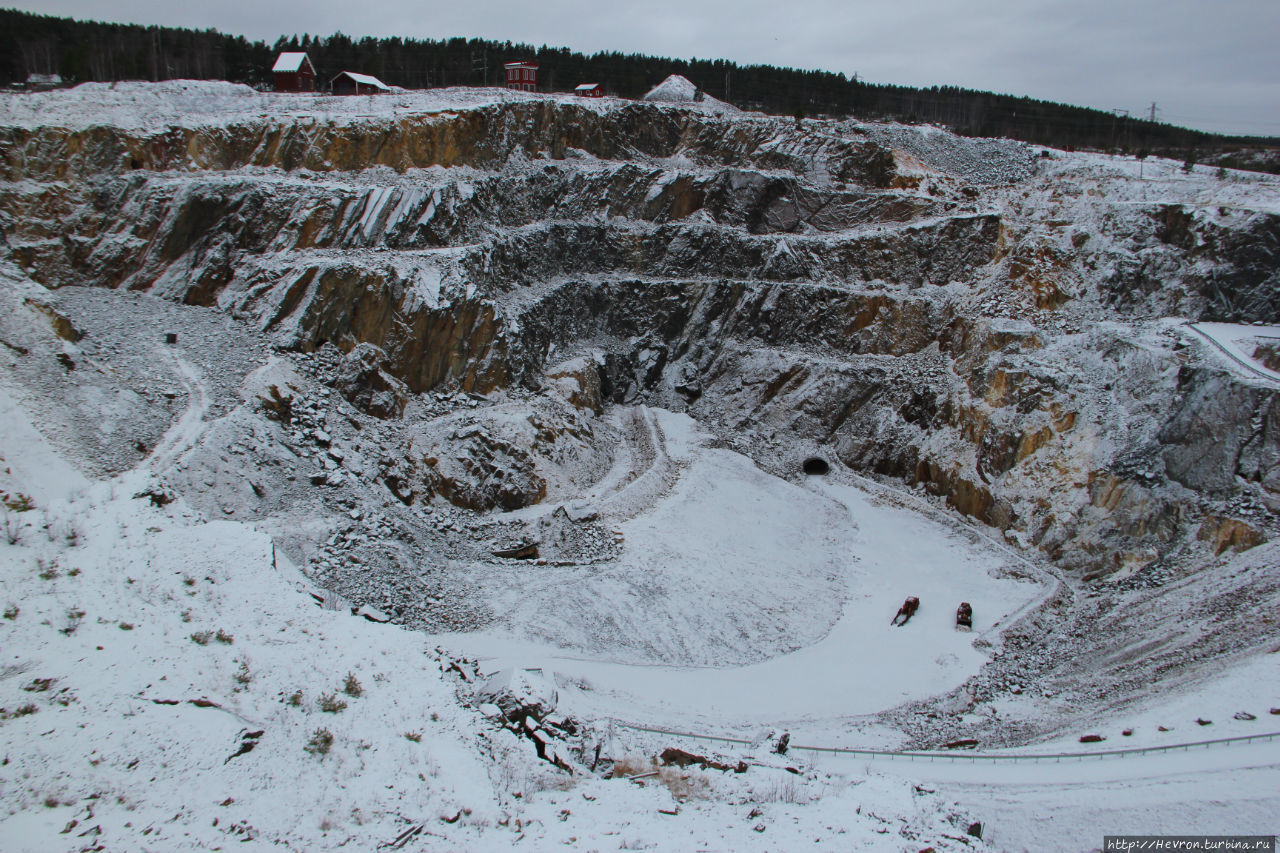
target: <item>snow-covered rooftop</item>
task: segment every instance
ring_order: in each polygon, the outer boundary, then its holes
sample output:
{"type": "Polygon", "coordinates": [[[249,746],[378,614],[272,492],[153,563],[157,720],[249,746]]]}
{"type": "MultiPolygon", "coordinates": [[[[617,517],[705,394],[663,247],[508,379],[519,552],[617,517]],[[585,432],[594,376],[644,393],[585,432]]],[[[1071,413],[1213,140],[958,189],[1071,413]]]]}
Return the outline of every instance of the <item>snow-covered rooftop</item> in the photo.
{"type": "MultiPolygon", "coordinates": [[[[309,67],[312,67],[306,52],[282,52],[271,70],[274,72],[295,72],[300,71],[304,63],[309,67]]],[[[312,70],[314,74],[313,66],[312,70]]]]}
{"type": "Polygon", "coordinates": [[[390,91],[391,87],[384,83],[374,76],[350,71],[343,71],[334,78],[345,76],[362,85],[373,86],[385,90],[390,91]]]}

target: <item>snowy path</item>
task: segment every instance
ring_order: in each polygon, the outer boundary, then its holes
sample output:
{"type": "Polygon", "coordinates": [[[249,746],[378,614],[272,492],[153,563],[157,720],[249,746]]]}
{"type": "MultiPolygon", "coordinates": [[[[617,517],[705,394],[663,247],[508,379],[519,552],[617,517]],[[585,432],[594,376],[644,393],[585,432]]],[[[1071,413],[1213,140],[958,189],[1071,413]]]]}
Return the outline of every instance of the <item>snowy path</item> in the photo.
{"type": "Polygon", "coordinates": [[[662,492],[671,487],[679,474],[667,451],[666,438],[659,420],[648,407],[640,406],[627,413],[626,431],[632,462],[630,470],[622,480],[607,490],[589,495],[584,503],[584,509],[596,508],[604,516],[617,520],[632,518],[652,508],[660,498],[662,492]]]}
{"type": "Polygon", "coordinates": [[[209,392],[202,373],[196,366],[175,352],[165,352],[173,360],[179,374],[188,390],[189,399],[187,408],[179,419],[166,431],[143,464],[157,471],[173,465],[196,443],[204,429],[204,417],[210,405],[209,392]]]}
{"type": "Polygon", "coordinates": [[[676,477],[675,467],[666,452],[665,437],[661,425],[652,411],[645,406],[618,409],[617,424],[620,428],[621,440],[609,469],[585,493],[566,501],[547,501],[507,513],[503,517],[509,520],[530,521],[550,515],[563,504],[575,515],[597,512],[616,521],[632,517],[653,505],[657,498],[656,492],[669,487],[676,477]]]}
{"type": "MultiPolygon", "coordinates": [[[[440,639],[463,652],[483,657],[486,672],[513,666],[555,671],[566,711],[653,724],[714,727],[787,723],[797,741],[853,746],[857,743],[832,743],[833,722],[949,691],[985,664],[987,652],[973,647],[976,638],[997,630],[1048,594],[1054,585],[1017,579],[1010,572],[1028,573],[1013,557],[962,525],[943,523],[847,483],[808,481],[808,488],[845,508],[853,545],[844,567],[846,602],[833,628],[819,642],[757,664],[726,668],[629,665],[602,660],[583,651],[541,646],[498,632],[446,635],[440,639]],[[890,627],[889,620],[908,594],[921,597],[921,609],[906,627],[890,627]],[[974,603],[975,633],[956,632],[953,613],[960,600],[974,603]]],[[[711,505],[663,519],[664,526],[651,534],[674,544],[708,534],[703,523],[724,510],[711,505]]],[[[629,548],[635,543],[647,516],[625,528],[629,548]]],[[[707,451],[696,464],[716,464],[721,457],[707,451]]],[[[768,514],[768,500],[784,498],[783,492],[758,496],[768,514]]],[[[804,549],[804,541],[783,546],[804,549]]],[[[705,469],[697,477],[715,479],[705,469]]],[[[728,554],[728,571],[732,572],[733,554],[728,554]]],[[[741,547],[750,548],[744,531],[741,547]]]]}
{"type": "Polygon", "coordinates": [[[1187,325],[1189,329],[1229,359],[1231,365],[1237,373],[1243,372],[1248,378],[1261,378],[1275,384],[1280,384],[1280,371],[1270,370],[1252,358],[1253,340],[1266,337],[1280,346],[1280,326],[1254,326],[1224,323],[1196,323],[1187,325]]]}
{"type": "Polygon", "coordinates": [[[981,819],[987,829],[983,838],[997,849],[1008,851],[1079,850],[1100,848],[1105,834],[1227,835],[1276,833],[1280,797],[1280,740],[1220,748],[1156,754],[1123,760],[1106,759],[1013,765],[961,764],[875,760],[823,760],[823,767],[852,772],[872,771],[914,783],[925,781],[945,785],[946,796],[981,819]]]}

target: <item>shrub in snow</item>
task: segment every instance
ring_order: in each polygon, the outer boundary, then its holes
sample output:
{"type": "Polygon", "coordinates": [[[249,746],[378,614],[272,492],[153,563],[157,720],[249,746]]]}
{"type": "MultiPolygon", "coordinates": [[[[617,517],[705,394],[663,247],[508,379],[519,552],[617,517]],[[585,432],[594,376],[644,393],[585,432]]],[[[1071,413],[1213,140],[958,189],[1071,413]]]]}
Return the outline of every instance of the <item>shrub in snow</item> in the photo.
{"type": "Polygon", "coordinates": [[[313,734],[304,748],[305,751],[311,754],[323,756],[329,752],[333,742],[334,738],[333,734],[326,728],[318,728],[313,734]]]}
{"type": "Polygon", "coordinates": [[[85,611],[75,608],[71,608],[66,611],[67,625],[60,631],[68,636],[72,635],[78,628],[85,615],[85,611]]]}
{"type": "Polygon", "coordinates": [[[347,707],[347,703],[337,697],[336,693],[324,694],[318,699],[318,705],[323,712],[334,713],[340,712],[347,707]]]}
{"type": "Polygon", "coordinates": [[[4,535],[8,544],[15,545],[20,541],[21,535],[21,522],[15,514],[6,508],[4,512],[4,535]]]}
{"type": "Polygon", "coordinates": [[[352,697],[359,697],[363,694],[363,689],[361,684],[353,672],[349,672],[346,677],[344,683],[343,692],[352,697]]]}
{"type": "Polygon", "coordinates": [[[244,689],[251,683],[252,677],[246,660],[239,660],[239,667],[233,677],[237,685],[237,689],[244,689]]]}

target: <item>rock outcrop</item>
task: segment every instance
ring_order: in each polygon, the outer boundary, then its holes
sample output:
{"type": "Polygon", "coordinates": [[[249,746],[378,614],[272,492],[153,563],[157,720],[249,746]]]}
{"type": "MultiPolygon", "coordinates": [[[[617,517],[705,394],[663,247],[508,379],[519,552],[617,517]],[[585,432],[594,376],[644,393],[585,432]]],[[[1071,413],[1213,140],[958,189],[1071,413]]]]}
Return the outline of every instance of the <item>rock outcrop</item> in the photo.
{"type": "MultiPolygon", "coordinates": [[[[584,415],[611,404],[646,402],[688,412],[771,470],[785,473],[801,443],[859,471],[898,479],[1082,572],[1109,572],[1185,549],[1235,547],[1249,535],[1215,532],[1202,542],[1187,534],[1187,522],[1230,514],[1232,500],[1280,508],[1280,397],[1272,387],[1243,382],[1199,356],[1161,316],[1254,322],[1280,320],[1276,257],[1280,218],[1266,210],[1128,198],[1116,179],[1015,144],[960,139],[930,130],[722,114],[692,106],[531,99],[436,110],[394,109],[370,116],[303,112],[171,121],[167,126],[18,122],[0,129],[0,203],[7,259],[47,287],[92,283],[217,308],[268,334],[278,347],[311,353],[332,344],[346,354],[336,385],[364,413],[395,419],[412,395],[432,390],[539,392],[584,415]]],[[[557,454],[602,452],[571,417],[557,413],[554,425],[453,424],[420,432],[394,476],[406,494],[436,495],[471,509],[524,507],[555,493],[557,454]]],[[[262,402],[287,418],[287,394],[262,402]]]]}

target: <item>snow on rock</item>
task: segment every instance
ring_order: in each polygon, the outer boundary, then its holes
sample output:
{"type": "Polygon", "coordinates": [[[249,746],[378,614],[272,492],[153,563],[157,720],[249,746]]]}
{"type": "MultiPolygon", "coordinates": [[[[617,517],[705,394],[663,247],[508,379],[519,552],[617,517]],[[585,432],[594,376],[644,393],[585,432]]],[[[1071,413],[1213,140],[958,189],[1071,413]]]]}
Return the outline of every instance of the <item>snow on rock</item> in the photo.
{"type": "Polygon", "coordinates": [[[686,78],[680,75],[670,75],[660,84],[652,89],[643,96],[644,100],[655,101],[680,102],[693,102],[698,91],[698,87],[686,78]]]}
{"type": "Polygon", "coordinates": [[[699,104],[708,109],[718,112],[729,112],[736,113],[740,111],[731,105],[705,95],[694,83],[681,75],[672,74],[661,83],[647,92],[642,99],[646,101],[692,105],[699,104]]]}
{"type": "MultiPolygon", "coordinates": [[[[1156,690],[1195,698],[1194,684],[1274,647],[1280,502],[1275,265],[1280,179],[952,135],[937,127],[741,115],[673,79],[667,101],[641,102],[462,88],[353,99],[261,93],[223,83],[95,84],[55,93],[0,94],[0,121],[12,142],[0,194],[6,229],[0,275],[0,488],[4,493],[0,696],[0,833],[28,848],[206,849],[230,838],[303,849],[589,847],[746,849],[982,847],[965,831],[977,813],[996,849],[1071,849],[1121,807],[1145,811],[1164,783],[1118,798],[1132,776],[1101,762],[1033,791],[971,769],[945,780],[951,790],[866,773],[869,759],[809,761],[801,745],[1024,747],[1091,734],[1165,744],[1137,712],[1156,690]],[[496,668],[540,669],[559,694],[555,714],[501,727],[473,684],[496,668]],[[749,740],[718,752],[622,722],[749,740]],[[669,748],[710,757],[707,768],[662,766],[669,748]],[[906,627],[887,621],[908,594],[922,605],[906,627]],[[954,630],[958,602],[973,604],[974,632],[954,630]]],[[[1253,760],[1229,751],[1170,783],[1209,827],[1264,803],[1275,760],[1235,782],[1222,775],[1253,760]]],[[[1222,702],[1162,710],[1242,731],[1280,703],[1242,678],[1222,681],[1222,702]]]]}
{"type": "MultiPolygon", "coordinates": [[[[0,749],[7,757],[0,803],[0,832],[13,853],[81,850],[87,842],[120,849],[202,850],[236,841],[256,850],[281,845],[312,850],[371,848],[410,837],[433,849],[503,850],[522,839],[540,849],[578,841],[600,844],[622,837],[656,850],[682,850],[690,834],[740,850],[770,849],[819,837],[873,840],[886,831],[950,850],[948,839],[969,819],[940,803],[915,806],[907,786],[864,777],[853,780],[806,767],[798,777],[778,769],[737,776],[695,769],[664,771],[642,786],[595,776],[575,762],[573,776],[536,756],[531,745],[458,704],[450,683],[435,674],[438,656],[424,636],[314,605],[306,582],[265,535],[242,523],[204,521],[178,500],[161,507],[141,496],[157,486],[148,473],[137,472],[91,486],[82,496],[24,511],[17,543],[0,542],[6,606],[0,637],[8,658],[0,685],[0,749]],[[46,537],[42,525],[54,517],[75,519],[76,538],[46,537]],[[761,803],[748,825],[742,821],[750,801],[761,803]]],[[[645,755],[648,743],[618,736],[619,754],[645,755]]],[[[547,740],[543,751],[575,761],[547,740]]]]}
{"type": "Polygon", "coordinates": [[[155,844],[176,850],[251,839],[267,845],[286,839],[317,849],[343,837],[394,838],[406,812],[423,818],[464,806],[492,821],[492,788],[484,765],[469,744],[475,724],[455,703],[446,683],[413,675],[431,663],[422,638],[315,607],[299,588],[304,580],[263,534],[236,522],[204,522],[179,502],[164,507],[133,497],[155,487],[147,474],[139,472],[93,486],[84,497],[28,511],[20,543],[2,546],[6,594],[14,613],[0,625],[10,662],[1,704],[34,709],[0,727],[13,784],[6,784],[0,822],[8,850],[79,849],[85,830],[110,847],[155,844]],[[76,539],[43,535],[40,518],[74,519],[76,539]],[[80,827],[64,841],[57,831],[73,820],[80,827]],[[403,737],[412,731],[427,732],[425,745],[403,737]],[[324,706],[344,702],[350,710],[326,714],[324,706]],[[386,786],[409,775],[415,784],[386,786]]]}

